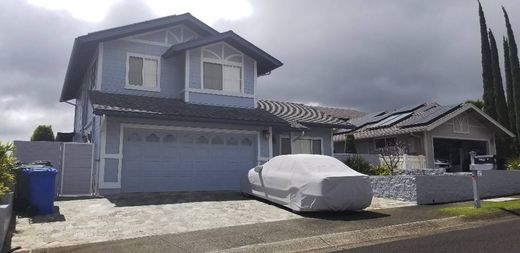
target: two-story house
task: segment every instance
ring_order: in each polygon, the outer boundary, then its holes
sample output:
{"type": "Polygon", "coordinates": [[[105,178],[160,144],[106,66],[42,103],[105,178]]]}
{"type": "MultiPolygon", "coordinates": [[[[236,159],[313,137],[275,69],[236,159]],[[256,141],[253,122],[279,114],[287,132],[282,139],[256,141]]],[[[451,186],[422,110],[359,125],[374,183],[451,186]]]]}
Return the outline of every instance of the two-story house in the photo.
{"type": "Polygon", "coordinates": [[[192,191],[197,190],[239,190],[240,178],[251,168],[279,154],[306,153],[332,155],[332,140],[333,128],[348,128],[346,122],[301,104],[256,99],[257,78],[268,74],[282,65],[280,61],[231,31],[220,33],[189,14],[171,16],[87,34],[75,39],[61,95],[61,101],[75,100],[74,135],[75,141],[94,143],[95,171],[94,187],[99,195],[126,192],[192,191]]]}

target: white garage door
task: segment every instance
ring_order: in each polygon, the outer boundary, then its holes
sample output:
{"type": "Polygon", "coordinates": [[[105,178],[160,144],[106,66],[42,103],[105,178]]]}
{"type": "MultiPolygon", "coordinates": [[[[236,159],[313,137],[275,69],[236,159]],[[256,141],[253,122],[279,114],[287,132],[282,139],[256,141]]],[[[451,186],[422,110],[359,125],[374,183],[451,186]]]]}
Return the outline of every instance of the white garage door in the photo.
{"type": "Polygon", "coordinates": [[[248,133],[173,130],[171,131],[161,130],[125,128],[124,133],[123,160],[121,176],[122,180],[121,191],[126,192],[153,192],[186,191],[240,190],[240,179],[248,170],[257,164],[257,135],[248,133]]]}

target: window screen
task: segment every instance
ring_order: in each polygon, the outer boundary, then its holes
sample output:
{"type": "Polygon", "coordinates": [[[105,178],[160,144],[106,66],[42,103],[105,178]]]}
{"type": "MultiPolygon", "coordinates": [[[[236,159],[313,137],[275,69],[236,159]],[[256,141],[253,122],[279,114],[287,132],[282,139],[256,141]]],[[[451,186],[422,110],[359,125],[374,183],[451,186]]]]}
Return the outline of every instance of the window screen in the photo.
{"type": "Polygon", "coordinates": [[[158,64],[157,60],[153,59],[144,59],[143,72],[142,70],[143,76],[143,83],[145,87],[154,88],[158,87],[157,86],[157,74],[158,64]]]}
{"type": "Polygon", "coordinates": [[[321,145],[321,140],[312,140],[312,154],[322,154],[321,145]]]}
{"type": "Polygon", "coordinates": [[[290,139],[288,138],[281,138],[281,149],[280,153],[283,155],[287,154],[291,154],[291,146],[290,139]]]}
{"type": "Polygon", "coordinates": [[[130,55],[129,60],[128,81],[130,85],[141,86],[143,85],[143,78],[142,74],[143,64],[143,58],[131,56],[130,55]]]}
{"type": "Polygon", "coordinates": [[[204,62],[203,69],[204,73],[203,74],[204,89],[221,90],[223,89],[223,83],[222,85],[223,78],[222,65],[212,63],[204,62]]]}
{"type": "Polygon", "coordinates": [[[241,90],[241,68],[239,67],[233,66],[223,65],[223,90],[231,92],[240,92],[241,90]]]}
{"type": "Polygon", "coordinates": [[[375,145],[376,149],[386,148],[385,147],[385,139],[376,139],[375,141],[375,145]]]}
{"type": "Polygon", "coordinates": [[[158,59],[151,59],[140,57],[134,56],[130,56],[128,64],[128,85],[147,87],[148,88],[158,88],[158,59]]]}
{"type": "Polygon", "coordinates": [[[397,138],[393,137],[394,138],[387,138],[386,141],[386,146],[391,147],[395,147],[397,144],[397,138]]]}

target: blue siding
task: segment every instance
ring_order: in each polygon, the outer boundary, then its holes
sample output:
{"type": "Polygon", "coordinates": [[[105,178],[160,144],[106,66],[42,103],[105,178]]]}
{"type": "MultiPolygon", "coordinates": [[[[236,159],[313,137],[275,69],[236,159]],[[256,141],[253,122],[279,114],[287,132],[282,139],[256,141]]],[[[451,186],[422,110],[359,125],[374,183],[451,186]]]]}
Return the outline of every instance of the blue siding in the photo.
{"type": "Polygon", "coordinates": [[[255,107],[255,103],[254,98],[250,97],[242,97],[230,96],[211,94],[200,93],[194,92],[189,92],[189,103],[193,103],[224,106],[235,107],[243,107],[250,108],[255,107]]]}
{"type": "Polygon", "coordinates": [[[254,60],[251,58],[245,55],[244,60],[244,93],[254,95],[254,81],[256,77],[256,75],[254,71],[254,60]]]}
{"type": "Polygon", "coordinates": [[[165,47],[139,43],[122,40],[115,40],[104,43],[103,53],[102,80],[101,90],[107,92],[119,93],[135,95],[155,96],[177,98],[181,97],[180,91],[184,88],[184,63],[185,61],[183,56],[179,56],[167,59],[161,58],[160,61],[161,68],[160,85],[160,92],[156,92],[126,89],[124,88],[126,81],[126,65],[127,53],[132,53],[150,55],[160,57],[169,48],[165,47]]]}
{"type": "Polygon", "coordinates": [[[202,82],[201,77],[201,50],[202,49],[199,48],[195,49],[189,50],[189,88],[200,89],[201,87],[202,82]]]}

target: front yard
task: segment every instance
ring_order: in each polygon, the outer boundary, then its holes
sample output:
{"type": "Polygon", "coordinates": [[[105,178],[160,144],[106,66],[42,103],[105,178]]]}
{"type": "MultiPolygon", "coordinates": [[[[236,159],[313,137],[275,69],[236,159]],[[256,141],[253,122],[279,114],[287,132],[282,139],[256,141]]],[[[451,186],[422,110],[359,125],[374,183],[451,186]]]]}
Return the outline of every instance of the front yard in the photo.
{"type": "Polygon", "coordinates": [[[485,201],[485,200],[481,202],[481,208],[475,208],[473,203],[456,204],[455,205],[442,208],[438,209],[439,212],[444,214],[451,215],[462,215],[468,217],[474,217],[491,215],[498,214],[503,212],[512,213],[516,213],[516,215],[520,215],[520,199],[515,199],[517,200],[512,200],[499,202],[491,201],[485,201]]]}

